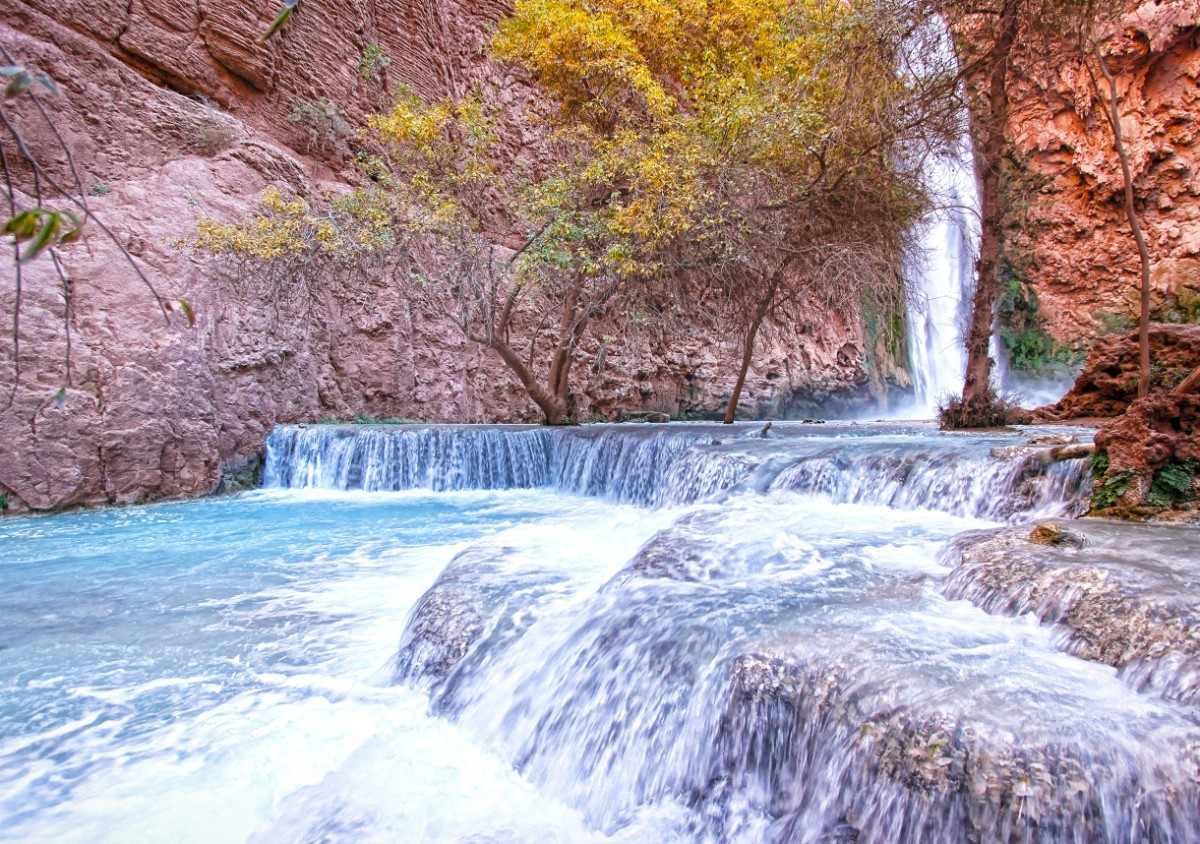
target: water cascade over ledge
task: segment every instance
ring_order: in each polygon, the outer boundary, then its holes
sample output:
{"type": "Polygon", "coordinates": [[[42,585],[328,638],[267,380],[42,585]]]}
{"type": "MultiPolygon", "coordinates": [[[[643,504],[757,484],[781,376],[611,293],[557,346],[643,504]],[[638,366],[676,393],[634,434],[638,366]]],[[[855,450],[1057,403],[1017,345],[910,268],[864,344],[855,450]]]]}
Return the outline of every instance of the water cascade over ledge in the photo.
{"type": "MultiPolygon", "coordinates": [[[[980,239],[980,200],[970,133],[966,130],[967,114],[962,113],[963,133],[945,149],[929,151],[921,157],[920,177],[936,206],[917,223],[919,251],[904,269],[905,281],[913,293],[907,316],[909,361],[914,383],[914,404],[909,413],[930,418],[945,395],[961,393],[966,369],[966,353],[963,339],[975,286],[975,265],[980,239]]],[[[921,34],[914,39],[914,49],[930,52],[908,57],[914,75],[940,74],[957,67],[950,30],[943,20],[937,17],[926,23],[921,34]]]]}
{"type": "Polygon", "coordinates": [[[696,425],[663,427],[593,426],[578,429],[430,426],[281,426],[268,438],[265,486],[282,488],[381,491],[428,489],[437,491],[523,489],[543,487],[641,506],[682,506],[724,493],[785,491],[820,496],[836,503],[878,504],[901,509],[931,509],[992,520],[1067,514],[1077,507],[1084,483],[1083,460],[1049,465],[1030,455],[1002,461],[989,455],[995,446],[1012,443],[1011,438],[940,435],[927,425],[793,425],[777,424],[762,437],[762,425],[696,425]]]}

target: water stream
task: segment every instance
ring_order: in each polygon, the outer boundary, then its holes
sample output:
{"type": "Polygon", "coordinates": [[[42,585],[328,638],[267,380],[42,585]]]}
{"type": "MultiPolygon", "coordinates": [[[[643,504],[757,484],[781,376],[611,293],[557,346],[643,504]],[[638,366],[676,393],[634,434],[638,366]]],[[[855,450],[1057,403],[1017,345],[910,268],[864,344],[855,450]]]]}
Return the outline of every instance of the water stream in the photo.
{"type": "Polygon", "coordinates": [[[989,456],[1021,437],[937,434],[929,425],[801,426],[601,426],[578,429],[332,426],[280,427],[270,438],[266,489],[230,498],[0,522],[0,841],[513,842],[1200,841],[1200,723],[1193,707],[1140,691],[1111,667],[1074,656],[1037,618],[997,615],[943,594],[949,570],[941,551],[962,531],[1072,512],[1082,489],[1082,466],[989,456]]]}

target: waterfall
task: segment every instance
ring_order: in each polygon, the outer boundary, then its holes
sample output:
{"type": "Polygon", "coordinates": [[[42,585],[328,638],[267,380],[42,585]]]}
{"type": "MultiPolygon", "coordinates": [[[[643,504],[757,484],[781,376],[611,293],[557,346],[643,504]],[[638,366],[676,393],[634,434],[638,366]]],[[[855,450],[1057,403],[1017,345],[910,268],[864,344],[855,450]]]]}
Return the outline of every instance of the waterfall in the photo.
{"type": "Polygon", "coordinates": [[[1000,440],[936,435],[924,428],[886,428],[880,431],[857,425],[829,430],[832,436],[814,436],[806,426],[776,426],[786,434],[763,439],[756,428],[695,425],[666,428],[604,426],[570,429],[437,426],[343,426],[280,426],[268,437],[265,482],[266,487],[377,491],[428,489],[436,491],[547,488],[645,507],[680,506],[734,492],[795,493],[818,496],[836,503],[869,503],[904,509],[925,509],[1000,521],[1073,512],[1084,491],[1083,461],[1046,465],[1033,454],[1010,460],[994,459],[989,452],[1000,440]]]}
{"type": "MultiPolygon", "coordinates": [[[[921,178],[936,206],[917,223],[918,253],[905,269],[905,281],[911,292],[908,316],[910,362],[916,399],[910,414],[930,418],[944,395],[961,393],[967,365],[963,334],[970,312],[970,299],[974,289],[975,263],[980,235],[980,201],[969,132],[963,115],[964,132],[946,149],[932,150],[921,159],[921,178]]],[[[914,41],[914,50],[930,50],[930,56],[918,55],[909,58],[916,74],[937,73],[958,65],[946,23],[938,17],[914,41]]]]}

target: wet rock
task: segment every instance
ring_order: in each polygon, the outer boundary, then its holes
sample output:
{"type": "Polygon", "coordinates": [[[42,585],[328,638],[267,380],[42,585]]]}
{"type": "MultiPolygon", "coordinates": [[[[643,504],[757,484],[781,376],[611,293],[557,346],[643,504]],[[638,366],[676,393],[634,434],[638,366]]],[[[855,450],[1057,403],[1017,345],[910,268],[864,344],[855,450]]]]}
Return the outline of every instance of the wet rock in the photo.
{"type": "Polygon", "coordinates": [[[1200,573],[1194,552],[1195,531],[1186,527],[1121,525],[1077,522],[1071,528],[1040,524],[1030,534],[1025,527],[963,533],[950,544],[945,557],[952,567],[942,591],[948,598],[969,600],[989,612],[1012,615],[1034,614],[1041,622],[1059,625],[1065,634],[1065,648],[1070,654],[1116,667],[1130,685],[1193,705],[1200,705],[1200,619],[1194,609],[1200,602],[1200,573]]]}
{"type": "Polygon", "coordinates": [[[484,631],[484,620],[479,601],[466,590],[446,587],[435,587],[425,594],[414,609],[396,658],[394,678],[397,682],[414,680],[435,681],[446,677],[455,666],[459,664],[484,631]]]}
{"type": "Polygon", "coordinates": [[[646,414],[645,419],[646,423],[663,424],[668,423],[672,420],[668,414],[660,412],[651,412],[646,414]]]}
{"type": "Polygon", "coordinates": [[[612,585],[619,585],[634,577],[692,582],[706,580],[719,563],[709,555],[710,545],[699,539],[709,532],[717,533],[721,528],[721,514],[709,512],[688,514],[666,530],[659,532],[644,545],[614,581],[612,585]]]}
{"type": "Polygon", "coordinates": [[[1128,748],[1092,748],[1046,738],[1034,741],[1020,729],[997,730],[968,716],[952,715],[911,695],[906,705],[887,704],[894,696],[876,697],[857,667],[835,656],[752,654],[737,658],[731,668],[729,705],[719,728],[718,742],[730,790],[764,794],[769,813],[777,819],[768,840],[850,840],[862,842],[914,842],[1113,841],[1164,840],[1196,833],[1197,767],[1200,751],[1194,735],[1153,766],[1143,766],[1128,748]]]}
{"type": "Polygon", "coordinates": [[[241,461],[236,461],[226,465],[222,468],[221,477],[217,490],[217,494],[230,494],[259,488],[262,484],[264,467],[264,456],[260,453],[241,461]]]}
{"type": "Polygon", "coordinates": [[[1081,548],[1086,544],[1086,539],[1080,532],[1067,529],[1057,523],[1047,522],[1038,525],[1029,533],[1029,541],[1035,544],[1062,547],[1081,548]]]}

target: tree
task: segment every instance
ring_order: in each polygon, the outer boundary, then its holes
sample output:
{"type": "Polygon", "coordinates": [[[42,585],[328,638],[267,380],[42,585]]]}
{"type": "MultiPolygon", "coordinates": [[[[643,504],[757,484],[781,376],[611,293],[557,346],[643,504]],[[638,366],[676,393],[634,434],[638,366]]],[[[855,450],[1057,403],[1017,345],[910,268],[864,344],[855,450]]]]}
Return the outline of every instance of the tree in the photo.
{"type": "Polygon", "coordinates": [[[1138,398],[1148,396],[1151,379],[1151,360],[1149,336],[1151,286],[1151,259],[1136,207],[1132,172],[1121,125],[1120,98],[1116,80],[1107,63],[1101,39],[1096,35],[1094,21],[1087,19],[1081,38],[1083,63],[1088,72],[1094,92],[1102,101],[1102,112],[1113,137],[1114,149],[1121,167],[1123,186],[1124,212],[1138,250],[1140,273],[1139,304],[1139,367],[1138,398]],[[1097,71],[1104,80],[1103,87],[1097,78],[1097,71]]]}
{"type": "Polygon", "coordinates": [[[988,426],[1006,414],[1005,403],[998,398],[991,381],[993,363],[990,354],[996,307],[1001,287],[1000,276],[1005,211],[1002,198],[1005,156],[1009,149],[1007,133],[1010,116],[1009,96],[1013,65],[1018,53],[1027,61],[1047,66],[1070,55],[1073,47],[1061,37],[1096,12],[1095,0],[994,0],[990,3],[959,3],[952,0],[944,8],[956,33],[962,76],[968,83],[980,194],[981,235],[975,286],[965,340],[968,360],[961,402],[953,402],[953,414],[942,413],[943,423],[956,427],[988,426]]]}
{"type": "Polygon", "coordinates": [[[617,225],[633,231],[661,228],[652,239],[660,253],[641,253],[671,270],[672,283],[698,280],[701,292],[687,298],[718,303],[739,339],[740,361],[724,421],[732,423],[763,324],[810,306],[844,307],[866,296],[894,303],[903,299],[901,265],[910,226],[925,204],[917,170],[905,156],[945,126],[945,82],[941,74],[904,75],[904,44],[916,31],[912,10],[900,5],[826,0],[709,3],[674,0],[519,0],[512,16],[501,23],[493,47],[496,57],[525,68],[559,105],[558,125],[591,142],[609,166],[608,202],[618,205],[617,225]]]}

